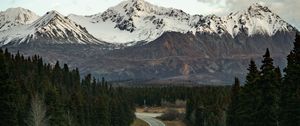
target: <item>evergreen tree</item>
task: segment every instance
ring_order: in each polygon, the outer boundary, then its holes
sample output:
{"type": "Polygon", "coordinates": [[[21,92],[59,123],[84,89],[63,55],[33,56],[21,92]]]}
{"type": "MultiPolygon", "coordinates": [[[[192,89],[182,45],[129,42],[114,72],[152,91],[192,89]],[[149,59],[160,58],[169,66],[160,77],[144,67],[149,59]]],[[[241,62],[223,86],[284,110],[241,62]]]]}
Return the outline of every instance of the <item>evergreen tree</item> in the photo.
{"type": "Polygon", "coordinates": [[[7,126],[7,125],[11,126],[15,126],[18,124],[17,113],[16,102],[17,104],[16,98],[17,100],[16,91],[17,90],[14,84],[9,78],[9,73],[8,69],[9,67],[6,63],[10,62],[10,55],[7,51],[7,49],[6,48],[4,56],[3,53],[0,53],[0,125],[3,126],[7,126]]]}
{"type": "Polygon", "coordinates": [[[228,108],[227,115],[227,120],[226,122],[228,126],[240,126],[239,113],[239,106],[240,98],[239,100],[240,90],[240,82],[238,78],[235,78],[235,82],[232,87],[231,96],[231,102],[228,108]]]}
{"type": "Polygon", "coordinates": [[[259,70],[258,70],[256,65],[254,61],[252,59],[250,62],[249,68],[247,70],[249,71],[246,77],[246,82],[245,86],[255,85],[254,84],[256,83],[260,76],[259,74],[259,70]]]}
{"type": "MultiPolygon", "coordinates": [[[[281,71],[279,67],[277,67],[275,68],[276,80],[281,83],[282,80],[282,76],[281,71]]],[[[278,88],[280,88],[279,86],[278,88]]]]}
{"type": "Polygon", "coordinates": [[[193,125],[198,126],[205,126],[205,115],[204,108],[202,107],[198,107],[195,111],[195,124],[193,125]]]}
{"type": "Polygon", "coordinates": [[[261,98],[261,96],[259,90],[259,86],[258,81],[260,78],[260,73],[254,61],[252,60],[251,59],[248,69],[248,73],[246,77],[246,82],[242,89],[240,93],[239,111],[239,115],[238,116],[240,120],[240,124],[244,126],[256,126],[258,125],[256,119],[257,114],[255,110],[257,110],[259,107],[257,103],[261,98]]]}
{"type": "Polygon", "coordinates": [[[45,101],[48,109],[47,114],[49,117],[49,124],[52,126],[64,126],[68,123],[67,122],[64,117],[65,112],[63,106],[63,105],[60,101],[59,94],[56,88],[57,87],[53,87],[53,88],[47,91],[46,94],[46,99],[45,101]]]}
{"type": "Polygon", "coordinates": [[[294,48],[290,53],[288,56],[287,61],[288,59],[288,64],[285,70],[284,70],[286,74],[285,75],[283,79],[283,82],[281,90],[280,111],[280,126],[299,126],[300,124],[300,75],[300,34],[298,33],[297,32],[296,37],[294,44],[294,48]]]}
{"type": "Polygon", "coordinates": [[[95,117],[94,117],[96,121],[96,123],[94,124],[101,126],[109,126],[110,124],[110,115],[109,106],[109,102],[105,102],[109,100],[108,99],[106,96],[101,96],[103,97],[98,97],[95,102],[96,102],[95,104],[96,106],[95,111],[96,109],[95,113],[95,117]]]}
{"type": "Polygon", "coordinates": [[[257,103],[259,106],[257,110],[257,114],[255,115],[257,119],[255,122],[258,122],[258,126],[277,126],[278,124],[278,111],[279,95],[279,91],[278,86],[279,88],[279,83],[277,79],[276,80],[276,75],[273,64],[273,60],[271,57],[268,48],[265,54],[262,63],[263,63],[261,67],[261,76],[259,80],[258,90],[260,91],[261,98],[257,103]]]}

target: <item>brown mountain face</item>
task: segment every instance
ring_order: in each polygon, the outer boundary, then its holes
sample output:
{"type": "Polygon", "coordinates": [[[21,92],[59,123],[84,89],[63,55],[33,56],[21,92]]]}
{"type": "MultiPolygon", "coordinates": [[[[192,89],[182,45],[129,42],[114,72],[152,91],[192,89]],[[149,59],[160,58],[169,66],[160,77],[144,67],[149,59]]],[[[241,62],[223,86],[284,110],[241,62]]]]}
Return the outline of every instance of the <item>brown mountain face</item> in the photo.
{"type": "Polygon", "coordinates": [[[124,82],[173,83],[189,82],[207,84],[231,84],[235,75],[240,78],[245,76],[249,61],[253,58],[259,65],[266,48],[269,48],[276,64],[284,69],[286,62],[286,57],[292,48],[295,32],[298,30],[282,19],[265,6],[254,4],[244,10],[233,12],[226,16],[220,17],[213,15],[204,16],[202,15],[191,15],[177,9],[160,7],[151,4],[143,0],[130,0],[122,2],[116,6],[110,8],[102,13],[88,16],[71,15],[67,17],[60,14],[56,11],[50,11],[40,18],[30,11],[20,8],[10,9],[0,13],[0,47],[7,48],[14,52],[19,51],[27,55],[39,54],[47,61],[54,64],[58,60],[62,63],[68,63],[73,68],[78,67],[83,74],[91,73],[96,77],[105,77],[107,80],[124,82]],[[28,16],[18,16],[24,14],[28,16]]]}
{"type": "Polygon", "coordinates": [[[31,55],[37,53],[44,57],[48,61],[53,63],[57,60],[69,64],[73,67],[78,67],[84,74],[91,73],[97,77],[104,77],[111,81],[130,82],[167,83],[177,83],[188,82],[206,84],[230,84],[235,76],[242,77],[247,73],[246,69],[251,58],[256,60],[259,65],[266,48],[270,49],[271,53],[275,60],[275,64],[284,68],[286,61],[286,57],[292,47],[292,43],[294,39],[294,32],[278,32],[275,36],[261,35],[253,35],[249,37],[241,34],[234,38],[227,34],[221,36],[216,34],[189,33],[185,34],[174,32],[167,32],[157,39],[149,43],[118,49],[109,50],[99,45],[76,45],[72,44],[66,45],[41,45],[37,46],[33,45],[8,46],[11,50],[15,51],[19,50],[27,55],[31,55]]]}
{"type": "Polygon", "coordinates": [[[181,80],[191,81],[201,83],[230,83],[235,76],[242,77],[247,73],[246,69],[250,60],[251,59],[255,59],[259,65],[262,56],[267,48],[270,49],[275,60],[275,64],[284,67],[286,62],[285,58],[291,49],[294,36],[294,33],[280,32],[275,36],[261,35],[256,35],[249,37],[243,35],[239,35],[235,39],[228,35],[221,36],[212,34],[202,34],[198,33],[194,34],[190,33],[185,34],[173,32],[165,33],[154,41],[144,45],[130,47],[122,49],[110,51],[106,53],[101,57],[95,58],[94,56],[90,57],[86,64],[96,61],[100,61],[97,66],[88,66],[88,68],[92,68],[90,71],[96,70],[94,74],[103,76],[111,80],[147,80],[156,81],[157,80],[165,82],[181,80]]]}

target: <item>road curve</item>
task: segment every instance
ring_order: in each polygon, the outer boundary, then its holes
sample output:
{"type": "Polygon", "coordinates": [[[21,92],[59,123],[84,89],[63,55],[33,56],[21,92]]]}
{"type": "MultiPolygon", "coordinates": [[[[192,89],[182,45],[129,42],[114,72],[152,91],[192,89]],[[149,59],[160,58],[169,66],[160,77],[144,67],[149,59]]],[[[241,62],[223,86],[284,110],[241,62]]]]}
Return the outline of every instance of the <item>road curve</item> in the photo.
{"type": "Polygon", "coordinates": [[[159,120],[154,118],[158,115],[156,114],[142,113],[136,113],[136,117],[144,121],[150,125],[148,126],[165,126],[165,124],[159,120]]]}

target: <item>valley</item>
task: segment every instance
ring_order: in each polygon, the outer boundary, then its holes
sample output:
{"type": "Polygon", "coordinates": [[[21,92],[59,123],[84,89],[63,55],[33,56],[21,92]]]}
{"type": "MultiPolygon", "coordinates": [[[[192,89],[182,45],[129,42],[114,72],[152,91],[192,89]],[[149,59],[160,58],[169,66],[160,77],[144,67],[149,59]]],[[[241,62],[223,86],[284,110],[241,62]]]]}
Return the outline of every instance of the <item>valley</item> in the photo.
{"type": "MultiPolygon", "coordinates": [[[[258,1],[254,3],[247,1],[239,1],[235,6],[236,1],[224,0],[218,1],[197,0],[197,8],[202,12],[210,10],[210,14],[191,14],[184,10],[155,5],[155,0],[131,0],[115,1],[93,0],[89,1],[67,0],[56,2],[52,1],[44,5],[37,1],[22,0],[22,1],[1,2],[0,10],[0,126],[300,126],[300,33],[292,19],[290,11],[297,12],[297,8],[287,8],[296,3],[281,1],[258,1]],[[75,13],[84,11],[94,12],[82,15],[75,13]],[[97,4],[97,9],[90,7],[97,4]],[[276,13],[285,11],[284,15],[276,13]]],[[[185,7],[194,2],[190,1],[178,6],[185,7]]],[[[170,6],[182,1],[171,1],[170,6]]]]}

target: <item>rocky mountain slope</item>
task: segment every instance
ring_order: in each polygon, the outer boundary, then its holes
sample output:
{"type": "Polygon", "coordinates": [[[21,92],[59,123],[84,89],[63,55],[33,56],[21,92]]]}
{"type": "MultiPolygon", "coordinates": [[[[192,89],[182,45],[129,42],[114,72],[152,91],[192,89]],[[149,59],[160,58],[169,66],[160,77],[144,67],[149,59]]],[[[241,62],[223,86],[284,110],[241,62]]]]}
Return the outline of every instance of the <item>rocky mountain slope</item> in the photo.
{"type": "Polygon", "coordinates": [[[266,7],[258,4],[254,4],[244,10],[229,14],[228,16],[220,17],[213,15],[204,16],[202,15],[191,15],[177,9],[159,7],[151,4],[143,0],[129,0],[121,3],[114,7],[109,8],[105,12],[89,16],[69,15],[69,18],[88,29],[91,33],[99,39],[102,40],[113,43],[123,43],[145,41],[149,42],[154,40],[163,34],[163,33],[168,31],[184,33],[191,32],[195,33],[198,32],[223,35],[224,34],[230,34],[233,38],[238,34],[245,34],[249,36],[256,34],[264,34],[272,36],[278,31],[292,31],[294,28],[266,7]]]}
{"type": "Polygon", "coordinates": [[[18,7],[20,8],[10,8],[4,11],[0,12],[0,31],[4,31],[21,25],[28,24],[32,23],[33,22],[39,18],[40,17],[33,12],[29,10],[22,8],[18,7]]]}
{"type": "MultiPolygon", "coordinates": [[[[46,14],[39,18],[34,20],[35,19],[29,20],[33,23],[26,23],[26,21],[21,22],[16,20],[14,24],[18,24],[13,27],[9,28],[5,27],[0,32],[0,45],[15,44],[13,45],[24,43],[43,42],[38,44],[76,44],[105,44],[97,39],[90,34],[88,32],[85,28],[79,25],[55,11],[50,11],[46,13],[46,14]]],[[[19,15],[23,15],[23,11],[29,11],[24,9],[17,8],[15,9],[8,9],[9,11],[7,13],[9,14],[10,11],[13,11],[19,15]]],[[[28,20],[30,19],[25,19],[28,20]]]]}
{"type": "MultiPolygon", "coordinates": [[[[212,15],[205,16],[201,15],[191,15],[177,9],[160,7],[151,4],[143,0],[128,0],[122,2],[116,6],[109,8],[104,12],[89,16],[70,15],[66,17],[55,11],[50,11],[41,17],[33,18],[28,18],[21,23],[17,23],[11,27],[4,26],[2,30],[0,27],[0,40],[1,46],[6,47],[13,51],[19,51],[27,55],[38,54],[44,57],[48,62],[53,63],[57,60],[69,64],[73,67],[78,67],[84,74],[91,73],[97,77],[104,77],[110,81],[133,82],[165,83],[186,82],[212,84],[229,84],[235,76],[244,78],[249,60],[253,59],[260,63],[261,57],[267,47],[270,49],[276,65],[284,67],[286,63],[286,56],[292,47],[294,36],[297,30],[266,7],[262,6],[258,4],[254,4],[244,10],[232,13],[223,17],[212,15]]],[[[15,18],[4,18],[0,16],[0,23],[6,20],[15,18]]],[[[11,14],[6,14],[12,17],[17,17],[11,14]]],[[[0,12],[4,15],[8,12],[0,12]]],[[[19,13],[16,9],[14,13],[19,13]]]]}

